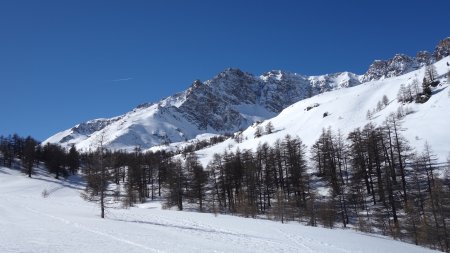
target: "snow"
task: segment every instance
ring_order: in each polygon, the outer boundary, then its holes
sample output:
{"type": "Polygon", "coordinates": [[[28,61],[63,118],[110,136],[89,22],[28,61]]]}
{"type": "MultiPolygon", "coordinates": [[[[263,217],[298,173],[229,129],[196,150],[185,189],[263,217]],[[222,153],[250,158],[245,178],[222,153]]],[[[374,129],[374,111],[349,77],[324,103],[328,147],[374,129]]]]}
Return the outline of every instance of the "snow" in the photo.
{"type": "MultiPolygon", "coordinates": [[[[104,145],[114,150],[122,150],[132,151],[137,147],[146,148],[163,144],[166,140],[177,141],[182,141],[193,138],[199,133],[198,129],[184,118],[172,108],[162,108],[157,104],[148,105],[150,106],[137,108],[119,117],[102,128],[87,135],[74,132],[73,128],[56,134],[43,142],[44,146],[47,143],[62,143],[67,147],[74,143],[78,150],[87,151],[97,148],[102,140],[104,145]],[[61,141],[65,137],[73,137],[68,141],[61,141]]],[[[93,128],[101,128],[96,125],[96,121],[94,120],[89,122],[94,125],[93,128]]],[[[97,123],[100,124],[105,120],[101,119],[97,123]]]]}
{"type": "Polygon", "coordinates": [[[15,170],[0,167],[0,249],[1,253],[24,252],[93,252],[244,252],[405,252],[409,253],[434,251],[382,237],[362,234],[351,230],[317,228],[304,226],[297,223],[282,224],[278,222],[221,215],[163,210],[159,202],[150,202],[128,209],[112,208],[107,210],[106,219],[100,219],[97,205],[84,200],[79,196],[84,184],[79,177],[74,176],[62,181],[55,180],[40,169],[31,179],[15,170]],[[45,188],[50,194],[44,199],[41,194],[45,188]]]}
{"type": "Polygon", "coordinates": [[[220,73],[210,80],[204,82],[196,81],[186,90],[164,99],[156,103],[148,103],[142,104],[128,113],[109,119],[97,119],[78,124],[72,128],[55,134],[42,143],[57,143],[67,148],[74,144],[79,150],[87,151],[94,149],[99,146],[100,140],[103,140],[103,145],[109,149],[133,151],[137,146],[143,149],[147,149],[176,142],[183,142],[194,139],[197,135],[206,133],[213,134],[227,134],[247,128],[252,123],[274,117],[280,110],[309,95],[330,90],[343,88],[360,84],[360,76],[347,72],[308,77],[278,70],[274,70],[257,77],[239,70],[230,68],[220,73]],[[217,101],[218,105],[213,103],[213,107],[204,101],[217,101]]]}
{"type": "Polygon", "coordinates": [[[222,135],[209,133],[203,133],[205,134],[200,134],[198,135],[194,138],[187,141],[179,142],[174,142],[166,145],[162,145],[154,146],[146,150],[144,150],[144,152],[148,151],[155,152],[164,150],[165,151],[169,151],[174,152],[182,150],[188,146],[196,143],[202,141],[206,140],[207,141],[214,137],[218,137],[222,135]]]}
{"type": "Polygon", "coordinates": [[[372,122],[378,125],[382,124],[390,113],[396,112],[399,107],[407,108],[413,112],[405,116],[402,121],[403,135],[418,152],[422,151],[426,141],[431,145],[432,149],[441,161],[446,159],[450,150],[450,136],[447,131],[450,127],[450,121],[448,117],[450,110],[449,86],[445,75],[450,69],[446,63],[450,61],[450,57],[446,57],[435,64],[442,85],[435,88],[429,101],[423,104],[410,103],[403,105],[397,101],[397,94],[401,84],[409,85],[416,78],[421,84],[424,74],[424,68],[400,76],[364,83],[358,86],[330,91],[298,102],[290,106],[273,118],[268,119],[260,124],[263,128],[270,120],[275,128],[274,133],[258,138],[254,138],[255,126],[251,126],[242,133],[244,141],[240,144],[231,139],[197,152],[201,162],[205,166],[211,161],[215,153],[222,153],[226,150],[232,151],[248,149],[255,150],[259,144],[266,143],[272,144],[278,139],[283,139],[286,135],[297,136],[310,148],[319,137],[323,128],[331,127],[336,134],[339,129],[345,137],[350,131],[372,122]],[[366,118],[367,110],[374,110],[385,94],[391,103],[380,111],[375,113],[370,120],[366,118]],[[306,108],[315,104],[320,105],[307,111],[306,108]],[[325,112],[330,114],[326,117],[322,117],[325,112]]]}

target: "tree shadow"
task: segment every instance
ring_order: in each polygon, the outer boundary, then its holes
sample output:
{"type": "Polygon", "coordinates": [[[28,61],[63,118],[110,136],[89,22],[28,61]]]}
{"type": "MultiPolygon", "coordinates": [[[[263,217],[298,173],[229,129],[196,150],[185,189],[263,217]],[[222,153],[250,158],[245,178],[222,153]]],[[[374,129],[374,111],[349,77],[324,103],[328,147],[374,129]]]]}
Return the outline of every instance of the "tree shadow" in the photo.
{"type": "Polygon", "coordinates": [[[434,89],[432,92],[432,95],[438,94],[439,93],[446,89],[448,87],[442,87],[438,89],[434,89]]]}
{"type": "Polygon", "coordinates": [[[111,220],[130,223],[128,222],[151,225],[164,227],[169,228],[174,228],[191,231],[195,231],[207,233],[212,233],[225,235],[229,235],[241,237],[251,237],[258,238],[258,237],[246,235],[246,234],[235,233],[213,229],[203,228],[199,227],[195,227],[183,225],[179,225],[163,223],[146,221],[131,220],[115,219],[111,219],[111,220]]]}
{"type": "Polygon", "coordinates": [[[6,171],[3,170],[5,169],[0,168],[0,173],[8,175],[10,175],[12,174],[6,171]]]}
{"type": "Polygon", "coordinates": [[[47,182],[58,184],[60,185],[59,187],[55,187],[49,190],[49,193],[51,193],[63,188],[69,188],[77,190],[83,190],[85,187],[85,183],[77,181],[73,181],[69,179],[62,180],[54,179],[55,180],[50,179],[35,177],[31,178],[34,180],[38,180],[42,181],[47,182]]]}

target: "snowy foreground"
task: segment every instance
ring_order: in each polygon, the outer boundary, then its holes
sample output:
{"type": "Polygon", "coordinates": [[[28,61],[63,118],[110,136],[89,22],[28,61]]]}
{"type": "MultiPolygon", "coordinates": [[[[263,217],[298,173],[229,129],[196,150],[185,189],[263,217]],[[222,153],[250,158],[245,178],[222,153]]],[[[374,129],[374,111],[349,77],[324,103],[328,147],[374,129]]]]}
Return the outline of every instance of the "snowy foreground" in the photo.
{"type": "Polygon", "coordinates": [[[271,221],[242,218],[224,215],[215,216],[211,214],[162,210],[159,203],[151,203],[128,209],[108,209],[107,219],[100,219],[98,206],[83,200],[80,195],[83,185],[79,178],[72,177],[63,182],[54,179],[39,171],[31,180],[15,170],[0,167],[0,252],[60,252],[175,252],[398,252],[434,252],[427,249],[381,237],[361,234],[354,231],[337,229],[333,230],[303,226],[297,223],[285,224],[271,221]],[[44,189],[48,191],[48,198],[41,197],[44,189]]]}

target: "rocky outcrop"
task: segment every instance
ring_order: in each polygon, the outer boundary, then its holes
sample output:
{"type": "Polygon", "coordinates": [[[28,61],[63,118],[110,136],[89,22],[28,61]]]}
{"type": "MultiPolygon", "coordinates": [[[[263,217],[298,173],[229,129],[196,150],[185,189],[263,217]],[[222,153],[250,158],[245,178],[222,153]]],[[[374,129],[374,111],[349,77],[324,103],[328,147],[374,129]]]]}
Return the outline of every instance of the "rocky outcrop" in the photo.
{"type": "Polygon", "coordinates": [[[83,123],[49,138],[47,142],[55,142],[68,146],[75,143],[79,148],[92,148],[99,139],[103,139],[105,145],[116,149],[139,145],[142,148],[148,148],[155,145],[188,140],[201,133],[216,133],[220,134],[231,133],[244,129],[259,120],[263,120],[274,116],[290,105],[300,100],[313,95],[335,89],[352,86],[359,84],[358,76],[347,72],[321,76],[307,76],[276,70],[265,73],[258,77],[235,68],[228,68],[218,74],[211,79],[204,82],[197,80],[185,91],[164,99],[157,103],[149,103],[141,104],[130,112],[115,118],[94,120],[83,123]]]}
{"type": "Polygon", "coordinates": [[[317,76],[307,76],[276,70],[270,71],[259,76],[255,76],[236,68],[228,68],[206,81],[195,80],[190,87],[186,90],[155,103],[146,103],[121,116],[109,119],[99,119],[86,122],[56,134],[45,141],[67,145],[76,144],[77,147],[90,148],[100,139],[104,140],[105,145],[115,149],[139,146],[144,149],[156,145],[188,140],[199,134],[208,133],[222,134],[235,132],[245,128],[257,121],[266,119],[274,116],[290,105],[300,100],[331,90],[355,86],[361,83],[386,77],[398,76],[425,66],[450,54],[450,38],[440,41],[433,54],[423,51],[419,52],[414,58],[400,53],[388,60],[377,60],[373,62],[366,73],[361,76],[348,72],[344,72],[317,76]]]}
{"type": "Polygon", "coordinates": [[[418,69],[442,59],[443,58],[450,55],[450,37],[440,41],[432,54],[426,51],[419,51],[414,58],[403,54],[396,54],[393,58],[386,60],[375,60],[370,66],[367,72],[363,76],[361,80],[363,82],[367,82],[373,80],[377,80],[384,77],[385,78],[402,75],[407,73],[418,69]]]}
{"type": "Polygon", "coordinates": [[[450,55],[450,37],[447,37],[439,42],[437,46],[435,48],[433,56],[434,56],[436,60],[439,60],[445,57],[450,55]]]}
{"type": "Polygon", "coordinates": [[[413,71],[425,66],[434,61],[429,53],[425,51],[422,51],[417,54],[417,57],[411,57],[403,54],[399,54],[395,55],[392,59],[386,60],[377,60],[372,63],[369,68],[367,72],[363,75],[362,82],[367,82],[373,80],[377,80],[381,78],[387,78],[402,75],[409,72],[413,71]]]}

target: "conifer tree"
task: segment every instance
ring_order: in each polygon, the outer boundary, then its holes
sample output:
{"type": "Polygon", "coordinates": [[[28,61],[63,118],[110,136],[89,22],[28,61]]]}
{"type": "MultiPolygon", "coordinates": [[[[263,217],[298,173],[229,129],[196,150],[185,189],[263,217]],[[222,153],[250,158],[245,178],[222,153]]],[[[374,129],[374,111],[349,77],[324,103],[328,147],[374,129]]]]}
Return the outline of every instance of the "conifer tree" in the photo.
{"type": "Polygon", "coordinates": [[[25,140],[24,144],[23,159],[23,163],[28,177],[32,177],[31,176],[33,172],[33,166],[37,158],[36,148],[37,144],[37,142],[30,136],[28,136],[25,140]]]}
{"type": "Polygon", "coordinates": [[[80,165],[80,156],[74,145],[72,145],[67,156],[67,163],[69,170],[72,174],[73,175],[75,175],[80,165]]]}

